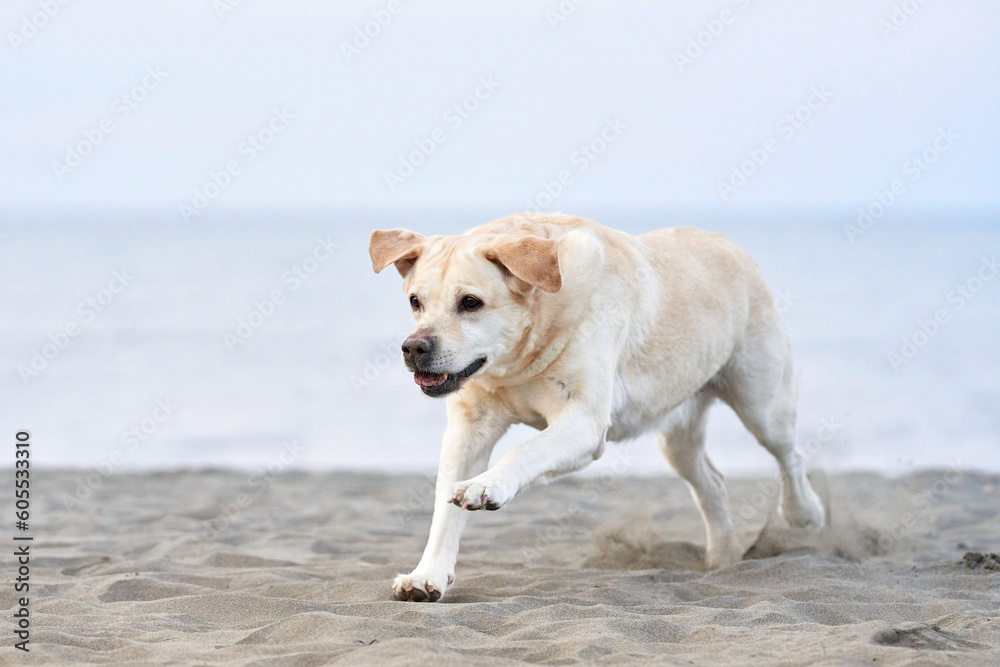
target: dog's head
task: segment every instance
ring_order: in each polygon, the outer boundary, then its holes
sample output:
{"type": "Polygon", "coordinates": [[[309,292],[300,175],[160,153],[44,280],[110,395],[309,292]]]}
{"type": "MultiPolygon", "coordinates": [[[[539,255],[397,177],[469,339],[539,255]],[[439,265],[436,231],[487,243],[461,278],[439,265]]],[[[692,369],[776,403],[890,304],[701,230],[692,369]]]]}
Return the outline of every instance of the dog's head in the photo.
{"type": "Polygon", "coordinates": [[[387,231],[376,230],[371,235],[369,248],[374,270],[378,272],[393,263],[404,280],[404,290],[416,321],[416,329],[402,345],[404,361],[424,393],[430,396],[443,396],[457,390],[474,374],[502,373],[502,366],[514,356],[530,328],[532,306],[539,292],[554,293],[562,288],[558,241],[536,236],[514,236],[493,234],[425,237],[401,228],[387,231]]]}

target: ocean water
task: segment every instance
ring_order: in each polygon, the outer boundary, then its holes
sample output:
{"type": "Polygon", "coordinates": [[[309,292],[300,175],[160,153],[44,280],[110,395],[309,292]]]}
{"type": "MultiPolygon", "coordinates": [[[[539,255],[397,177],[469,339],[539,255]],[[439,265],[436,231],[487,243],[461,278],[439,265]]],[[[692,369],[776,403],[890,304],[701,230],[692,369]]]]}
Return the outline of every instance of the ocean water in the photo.
{"type": "MultiPolygon", "coordinates": [[[[2,433],[31,430],[36,465],[121,470],[230,465],[250,469],[335,468],[433,472],[445,419],[443,402],[422,396],[399,359],[398,345],[412,324],[396,272],[373,273],[366,249],[372,228],[406,227],[425,233],[454,233],[500,216],[506,211],[221,211],[186,225],[172,212],[116,211],[7,212],[0,219],[0,385],[2,433]]],[[[795,348],[801,383],[799,438],[813,468],[868,469],[894,474],[929,466],[1000,470],[1000,279],[989,266],[1000,253],[1000,218],[978,211],[895,211],[850,242],[843,226],[857,218],[852,206],[822,210],[769,210],[720,212],[591,210],[574,212],[634,233],[679,223],[724,232],[753,254],[778,296],[795,348]]],[[[735,475],[774,471],[774,463],[723,405],[712,416],[708,451],[722,472],[735,475]]],[[[648,436],[611,447],[589,473],[667,474],[668,468],[648,436]]],[[[520,426],[503,439],[498,454],[531,432],[520,426]]]]}

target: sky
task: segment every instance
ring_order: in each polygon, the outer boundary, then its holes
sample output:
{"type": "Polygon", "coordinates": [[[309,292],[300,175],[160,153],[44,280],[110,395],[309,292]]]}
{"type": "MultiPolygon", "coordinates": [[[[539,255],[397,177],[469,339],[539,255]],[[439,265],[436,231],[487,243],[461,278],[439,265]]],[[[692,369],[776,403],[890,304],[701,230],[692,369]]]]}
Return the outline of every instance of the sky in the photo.
{"type": "Polygon", "coordinates": [[[1000,204],[1000,5],[989,0],[949,2],[847,0],[838,2],[679,1],[415,2],[401,0],[348,3],[203,0],[70,2],[66,0],[8,0],[0,14],[0,91],[0,208],[134,206],[173,210],[187,222],[224,208],[263,205],[313,207],[495,204],[511,210],[531,208],[568,210],[589,205],[738,207],[758,204],[864,205],[900,180],[907,204],[992,207],[1000,204]]]}
{"type": "MultiPolygon", "coordinates": [[[[7,0],[0,11],[0,363],[0,426],[32,426],[46,464],[99,466],[168,398],[182,406],[122,466],[224,465],[271,460],[289,438],[308,446],[303,465],[424,470],[435,462],[444,406],[427,402],[388,352],[411,329],[410,315],[396,275],[371,273],[367,245],[370,229],[406,226],[426,234],[451,233],[524,209],[576,213],[634,233],[678,223],[724,232],[753,254],[773,287],[796,303],[785,315],[804,377],[799,433],[807,440],[831,419],[845,425],[816,460],[832,469],[980,466],[996,471],[997,284],[992,278],[960,311],[949,296],[978,277],[1000,247],[1000,4],[994,1],[840,0],[836,2],[639,0],[268,2],[261,0],[7,0]],[[225,342],[274,289],[287,289],[288,301],[242,346],[225,342]],[[310,256],[319,238],[339,246],[304,288],[294,290],[281,276],[310,256]],[[951,319],[905,368],[889,362],[942,308],[951,319]],[[87,300],[104,294],[116,271],[136,276],[107,308],[88,319],[87,300]],[[28,379],[17,369],[37,361],[45,370],[28,379]],[[384,358],[370,387],[356,381],[384,358]],[[68,325],[82,330],[59,348],[68,325]]],[[[729,470],[758,472],[774,466],[731,416],[713,434],[729,470]]],[[[650,445],[631,471],[664,469],[650,445]]]]}

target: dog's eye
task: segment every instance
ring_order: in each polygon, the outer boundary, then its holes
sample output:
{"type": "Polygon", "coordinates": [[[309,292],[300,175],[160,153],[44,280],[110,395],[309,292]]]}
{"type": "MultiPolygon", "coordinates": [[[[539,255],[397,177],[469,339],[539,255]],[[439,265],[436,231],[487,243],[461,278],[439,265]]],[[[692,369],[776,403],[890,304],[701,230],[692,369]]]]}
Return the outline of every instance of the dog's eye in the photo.
{"type": "Polygon", "coordinates": [[[411,295],[409,299],[412,310],[420,310],[420,303],[418,297],[415,295],[411,295]]]}
{"type": "Polygon", "coordinates": [[[484,305],[482,301],[475,297],[467,295],[461,298],[459,302],[459,310],[465,312],[473,312],[479,309],[484,305]]]}

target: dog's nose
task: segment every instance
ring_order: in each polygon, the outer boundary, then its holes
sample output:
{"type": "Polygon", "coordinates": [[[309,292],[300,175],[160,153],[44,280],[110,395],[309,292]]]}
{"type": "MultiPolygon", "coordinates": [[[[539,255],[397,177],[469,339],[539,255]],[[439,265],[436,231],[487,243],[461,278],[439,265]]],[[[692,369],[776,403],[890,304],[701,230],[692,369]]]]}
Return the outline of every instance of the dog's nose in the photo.
{"type": "Polygon", "coordinates": [[[409,360],[415,363],[423,360],[433,354],[435,347],[435,341],[434,337],[430,337],[411,335],[402,343],[402,350],[405,359],[409,360]]]}

